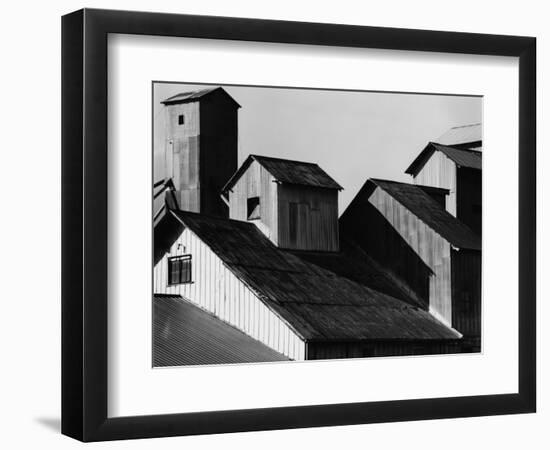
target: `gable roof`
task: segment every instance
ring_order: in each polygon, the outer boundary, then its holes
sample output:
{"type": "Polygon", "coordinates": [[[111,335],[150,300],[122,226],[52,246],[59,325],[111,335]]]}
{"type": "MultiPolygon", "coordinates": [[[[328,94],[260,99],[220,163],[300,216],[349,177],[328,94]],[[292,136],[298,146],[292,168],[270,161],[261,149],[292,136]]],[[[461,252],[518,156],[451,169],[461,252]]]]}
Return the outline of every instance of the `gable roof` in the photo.
{"type": "Polygon", "coordinates": [[[191,365],[216,364],[229,364],[253,362],[284,361],[290,360],[288,358],[218,318],[214,315],[200,308],[178,295],[163,295],[155,294],[153,301],[153,367],[191,365]]]}
{"type": "Polygon", "coordinates": [[[458,148],[431,142],[430,142],[415,159],[406,170],[405,173],[415,176],[424,166],[435,151],[440,151],[453,161],[457,166],[479,170],[482,170],[482,153],[476,150],[463,148],[458,148]]]}
{"type": "Polygon", "coordinates": [[[346,277],[290,252],[278,248],[251,223],[213,217],[182,211],[171,212],[200,239],[222,260],[223,264],[241,280],[272,310],[300,336],[307,341],[325,341],[390,340],[434,340],[457,339],[461,337],[459,333],[440,322],[428,312],[382,293],[351,277],[346,277]]]}
{"type": "Polygon", "coordinates": [[[178,202],[174,192],[175,188],[172,179],[168,179],[160,180],[154,183],[153,188],[153,222],[155,227],[165,214],[168,209],[179,209],[178,202]]]}
{"type": "Polygon", "coordinates": [[[169,105],[187,103],[191,102],[198,101],[216,92],[223,93],[227,97],[240,108],[240,105],[221,87],[213,87],[192,91],[183,92],[170,97],[160,102],[165,105],[169,105]]]}
{"type": "Polygon", "coordinates": [[[472,144],[472,146],[482,142],[482,130],[481,123],[475,123],[462,126],[453,127],[446,132],[435,141],[440,144],[447,145],[463,145],[472,144]]]}
{"type": "Polygon", "coordinates": [[[253,161],[257,161],[261,165],[280,183],[284,183],[314,187],[334,189],[342,190],[343,188],[321,168],[317,164],[313,163],[291,160],[269,157],[251,154],[247,158],[241,166],[229,180],[223,188],[221,192],[225,193],[230,190],[242,175],[248,168],[253,161]]]}
{"type": "Polygon", "coordinates": [[[455,247],[462,249],[481,250],[481,238],[474,233],[470,228],[448,212],[426,192],[425,187],[418,185],[378,179],[369,179],[366,184],[371,183],[381,188],[451,244],[455,247]]]}

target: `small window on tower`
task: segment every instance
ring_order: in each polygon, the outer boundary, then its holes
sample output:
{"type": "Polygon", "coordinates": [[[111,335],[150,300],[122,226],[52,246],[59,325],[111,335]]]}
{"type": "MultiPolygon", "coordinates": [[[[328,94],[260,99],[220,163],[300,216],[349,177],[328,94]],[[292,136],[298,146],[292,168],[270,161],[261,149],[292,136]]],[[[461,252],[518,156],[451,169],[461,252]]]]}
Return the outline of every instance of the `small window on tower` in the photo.
{"type": "Polygon", "coordinates": [[[178,123],[179,125],[183,125],[185,122],[185,118],[183,114],[179,115],[178,116],[178,123]]]}
{"type": "Polygon", "coordinates": [[[252,197],[247,199],[247,219],[250,220],[260,219],[260,201],[259,197],[252,197]]]}

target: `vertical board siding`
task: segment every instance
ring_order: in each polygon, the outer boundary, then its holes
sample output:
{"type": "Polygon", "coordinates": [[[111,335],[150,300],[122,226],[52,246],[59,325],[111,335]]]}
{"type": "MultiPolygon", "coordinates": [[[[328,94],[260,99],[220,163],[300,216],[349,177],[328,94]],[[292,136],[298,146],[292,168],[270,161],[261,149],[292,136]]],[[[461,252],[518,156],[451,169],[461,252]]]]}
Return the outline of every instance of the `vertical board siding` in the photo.
{"type": "Polygon", "coordinates": [[[338,194],[337,190],[276,183],[272,175],[257,161],[253,161],[229,192],[230,218],[236,220],[247,221],[247,199],[253,197],[260,197],[260,219],[252,221],[274,244],[282,248],[290,249],[324,251],[339,251],[338,218],[338,194]]]}
{"type": "Polygon", "coordinates": [[[260,219],[251,222],[256,223],[260,229],[273,243],[277,245],[277,230],[278,228],[276,204],[277,206],[277,185],[272,175],[256,161],[253,161],[248,168],[235,184],[229,193],[230,211],[230,218],[236,220],[247,221],[247,199],[253,197],[259,197],[260,201],[260,219]]]}
{"type": "Polygon", "coordinates": [[[457,251],[453,249],[451,258],[452,266],[452,277],[453,285],[452,289],[453,303],[453,327],[463,334],[466,341],[473,339],[479,341],[481,334],[481,252],[464,250],[457,251]]]}
{"type": "Polygon", "coordinates": [[[481,237],[482,231],[482,173],[480,170],[465,168],[457,168],[457,217],[481,237]]]}
{"type": "Polygon", "coordinates": [[[200,106],[198,102],[165,106],[165,125],[166,129],[165,156],[166,178],[171,178],[174,184],[176,197],[182,210],[200,212],[199,154],[200,118],[199,110],[200,106]],[[178,125],[178,118],[180,114],[184,115],[185,121],[183,125],[178,125]]]}
{"type": "Polygon", "coordinates": [[[180,295],[223,320],[277,351],[294,360],[303,360],[305,356],[305,344],[282,320],[261,301],[255,293],[251,290],[228,269],[217,255],[193,233],[189,229],[185,229],[172,246],[169,253],[162,258],[154,269],[154,293],[180,295]],[[168,286],[168,257],[183,254],[192,254],[192,283],[168,286]]]}
{"type": "Polygon", "coordinates": [[[457,209],[457,171],[455,163],[442,153],[436,150],[414,178],[414,182],[417,184],[442,188],[450,190],[446,202],[446,208],[449,213],[456,217],[457,209]]]}
{"type": "Polygon", "coordinates": [[[317,251],[339,251],[338,218],[338,190],[279,184],[278,189],[278,203],[277,207],[279,228],[278,233],[278,243],[281,248],[317,251]]]}
{"type": "Polygon", "coordinates": [[[445,341],[427,342],[419,341],[415,342],[405,341],[401,342],[381,341],[377,341],[369,343],[344,342],[340,343],[308,343],[307,348],[308,360],[350,358],[380,357],[389,356],[399,356],[422,355],[449,353],[459,353],[462,351],[459,342],[445,341]]]}
{"type": "Polygon", "coordinates": [[[407,243],[430,269],[434,272],[434,276],[430,276],[429,283],[429,308],[432,313],[450,326],[452,322],[451,270],[451,248],[449,243],[383,190],[377,187],[368,200],[386,219],[392,227],[407,243]]]}

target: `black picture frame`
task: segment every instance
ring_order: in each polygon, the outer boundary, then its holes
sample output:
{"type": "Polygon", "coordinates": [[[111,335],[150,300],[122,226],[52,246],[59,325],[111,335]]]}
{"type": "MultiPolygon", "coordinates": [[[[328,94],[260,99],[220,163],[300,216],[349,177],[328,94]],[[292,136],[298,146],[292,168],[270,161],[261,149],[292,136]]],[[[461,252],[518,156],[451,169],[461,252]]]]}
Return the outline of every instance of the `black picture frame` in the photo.
{"type": "Polygon", "coordinates": [[[62,433],[83,441],[92,441],[291,428],[402,421],[536,412],[536,47],[536,38],[528,37],[430,31],[250,19],[84,9],[62,17],[62,433]],[[108,418],[107,413],[107,98],[107,37],[109,33],[202,38],[299,44],[490,55],[514,56],[519,58],[519,280],[519,393],[461,397],[306,406],[108,418]]]}

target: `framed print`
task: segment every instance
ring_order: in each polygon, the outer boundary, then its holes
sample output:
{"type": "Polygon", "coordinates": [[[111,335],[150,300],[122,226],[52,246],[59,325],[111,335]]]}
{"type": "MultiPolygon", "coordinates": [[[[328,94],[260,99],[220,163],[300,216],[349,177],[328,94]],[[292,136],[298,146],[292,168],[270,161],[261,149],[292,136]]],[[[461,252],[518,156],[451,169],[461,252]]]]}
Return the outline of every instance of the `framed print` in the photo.
{"type": "Polygon", "coordinates": [[[534,412],[536,400],[535,285],[535,51],[535,38],[322,24],[84,9],[62,17],[63,168],[62,433],[83,441],[93,441],[534,412]]]}

